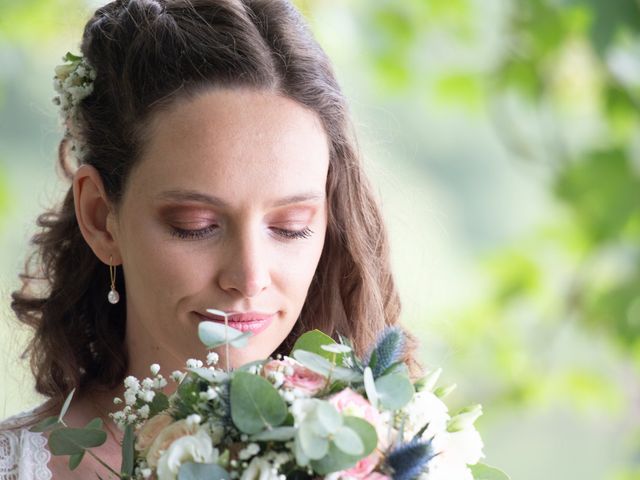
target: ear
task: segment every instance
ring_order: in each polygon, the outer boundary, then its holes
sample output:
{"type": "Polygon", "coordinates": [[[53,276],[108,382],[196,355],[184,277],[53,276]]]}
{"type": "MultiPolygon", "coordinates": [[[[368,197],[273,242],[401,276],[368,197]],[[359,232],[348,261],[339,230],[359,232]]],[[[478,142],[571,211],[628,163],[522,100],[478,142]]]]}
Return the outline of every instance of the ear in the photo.
{"type": "Polygon", "coordinates": [[[85,240],[98,258],[104,263],[108,265],[112,256],[112,265],[121,264],[121,257],[115,234],[115,216],[111,203],[106,195],[101,176],[93,166],[87,165],[81,165],[73,176],[73,191],[76,216],[80,230],[85,240]]]}

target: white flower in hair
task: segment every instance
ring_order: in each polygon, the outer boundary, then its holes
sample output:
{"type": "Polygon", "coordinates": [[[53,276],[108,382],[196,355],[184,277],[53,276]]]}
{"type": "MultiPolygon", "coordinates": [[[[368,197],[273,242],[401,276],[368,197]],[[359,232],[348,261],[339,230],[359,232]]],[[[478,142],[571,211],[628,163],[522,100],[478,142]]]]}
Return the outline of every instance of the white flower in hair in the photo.
{"type": "Polygon", "coordinates": [[[87,148],[81,138],[79,127],[79,117],[77,111],[78,104],[85,98],[93,92],[93,82],[96,77],[96,70],[88,64],[85,58],[68,53],[61,59],[66,63],[56,66],[53,86],[58,95],[53,98],[53,103],[60,107],[60,119],[66,128],[65,135],[71,142],[71,151],[81,163],[87,148]]]}

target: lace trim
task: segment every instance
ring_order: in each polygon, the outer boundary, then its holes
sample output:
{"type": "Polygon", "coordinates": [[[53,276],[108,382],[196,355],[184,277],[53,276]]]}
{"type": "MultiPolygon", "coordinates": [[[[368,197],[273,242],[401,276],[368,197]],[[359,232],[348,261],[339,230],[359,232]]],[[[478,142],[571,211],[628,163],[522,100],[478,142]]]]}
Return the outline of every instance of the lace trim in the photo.
{"type": "Polygon", "coordinates": [[[53,477],[48,467],[51,455],[46,446],[46,438],[40,433],[34,433],[24,429],[14,431],[0,431],[0,480],[49,480],[53,477]]]}
{"type": "Polygon", "coordinates": [[[0,480],[50,480],[53,476],[47,466],[52,456],[46,447],[46,437],[41,433],[30,432],[27,428],[15,428],[15,425],[22,422],[37,409],[19,414],[0,423],[0,480]]]}

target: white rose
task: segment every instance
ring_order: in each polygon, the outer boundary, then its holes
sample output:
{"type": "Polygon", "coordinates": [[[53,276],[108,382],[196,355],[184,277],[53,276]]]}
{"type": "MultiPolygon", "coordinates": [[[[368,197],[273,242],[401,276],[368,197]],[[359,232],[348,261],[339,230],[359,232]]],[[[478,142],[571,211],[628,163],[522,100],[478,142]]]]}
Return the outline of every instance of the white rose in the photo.
{"type": "Polygon", "coordinates": [[[476,464],[480,459],[484,457],[483,450],[484,445],[479,433],[472,425],[466,429],[454,432],[446,432],[434,439],[434,446],[437,451],[442,451],[442,456],[446,459],[448,463],[455,463],[463,465],[469,465],[476,464]]]}
{"type": "Polygon", "coordinates": [[[409,424],[405,426],[405,434],[408,440],[421,428],[428,423],[429,425],[421,438],[428,439],[446,430],[447,423],[450,418],[446,404],[430,391],[425,390],[416,393],[407,406],[403,409],[408,415],[407,419],[409,424]]]}
{"type": "Polygon", "coordinates": [[[195,435],[191,435],[183,436],[174,441],[169,447],[161,456],[158,462],[157,470],[158,480],[176,480],[179,468],[184,463],[192,462],[197,463],[215,463],[218,459],[218,450],[213,448],[212,443],[210,438],[204,429],[199,429],[195,435]]]}

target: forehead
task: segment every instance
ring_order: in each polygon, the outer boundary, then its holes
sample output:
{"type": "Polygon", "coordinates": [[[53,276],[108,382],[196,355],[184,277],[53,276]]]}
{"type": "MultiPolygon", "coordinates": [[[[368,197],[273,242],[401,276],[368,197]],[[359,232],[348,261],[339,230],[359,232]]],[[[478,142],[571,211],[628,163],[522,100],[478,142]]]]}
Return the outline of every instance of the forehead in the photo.
{"type": "Polygon", "coordinates": [[[158,193],[162,189],[184,189],[199,190],[225,197],[244,194],[283,195],[296,193],[289,191],[298,187],[324,187],[329,159],[328,139],[318,115],[297,102],[270,92],[247,90],[211,90],[188,100],[178,101],[170,108],[156,115],[150,123],[142,158],[132,172],[129,184],[135,193],[158,193]]]}

